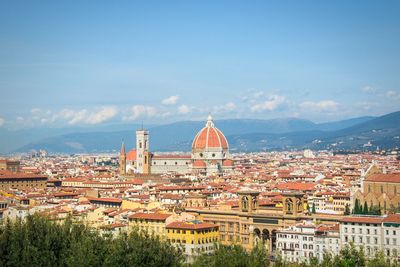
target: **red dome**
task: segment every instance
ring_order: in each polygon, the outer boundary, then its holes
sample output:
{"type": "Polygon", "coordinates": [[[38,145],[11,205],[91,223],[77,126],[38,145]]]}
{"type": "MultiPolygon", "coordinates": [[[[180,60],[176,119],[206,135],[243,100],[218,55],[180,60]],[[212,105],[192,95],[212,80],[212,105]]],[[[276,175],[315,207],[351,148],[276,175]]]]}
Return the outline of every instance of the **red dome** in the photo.
{"type": "Polygon", "coordinates": [[[193,167],[196,168],[206,168],[206,163],[202,160],[195,160],[193,163],[193,167]]]}
{"type": "Polygon", "coordinates": [[[196,149],[217,148],[228,149],[228,143],[225,137],[221,131],[214,126],[211,116],[209,116],[206,126],[201,130],[199,132],[194,139],[192,145],[192,149],[196,149]]]}
{"type": "Polygon", "coordinates": [[[226,167],[233,167],[233,163],[234,164],[232,160],[228,159],[223,161],[223,166],[226,167]]]}

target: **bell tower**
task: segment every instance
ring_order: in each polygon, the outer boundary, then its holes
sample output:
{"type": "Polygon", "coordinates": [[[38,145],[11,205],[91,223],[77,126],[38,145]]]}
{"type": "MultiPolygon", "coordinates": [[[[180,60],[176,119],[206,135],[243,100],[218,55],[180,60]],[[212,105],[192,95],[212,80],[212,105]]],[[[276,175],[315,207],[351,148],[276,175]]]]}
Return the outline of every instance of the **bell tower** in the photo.
{"type": "Polygon", "coordinates": [[[258,207],[258,200],[257,198],[259,194],[259,192],[255,191],[240,191],[239,193],[238,191],[239,199],[239,207],[240,211],[245,212],[251,212],[255,211],[258,207]]]}
{"type": "Polygon", "coordinates": [[[137,172],[143,174],[149,174],[150,172],[150,156],[151,156],[149,152],[149,132],[146,130],[142,129],[136,131],[136,142],[137,160],[136,169],[137,167],[137,172]]]}
{"type": "Polygon", "coordinates": [[[289,193],[284,193],[282,194],[283,198],[282,197],[283,207],[283,214],[286,215],[291,215],[296,216],[300,214],[303,214],[305,210],[304,207],[305,206],[304,193],[300,192],[287,192],[289,193]]]}
{"type": "Polygon", "coordinates": [[[119,171],[120,175],[126,175],[126,156],[124,143],[123,141],[121,148],[119,158],[119,171]]]}

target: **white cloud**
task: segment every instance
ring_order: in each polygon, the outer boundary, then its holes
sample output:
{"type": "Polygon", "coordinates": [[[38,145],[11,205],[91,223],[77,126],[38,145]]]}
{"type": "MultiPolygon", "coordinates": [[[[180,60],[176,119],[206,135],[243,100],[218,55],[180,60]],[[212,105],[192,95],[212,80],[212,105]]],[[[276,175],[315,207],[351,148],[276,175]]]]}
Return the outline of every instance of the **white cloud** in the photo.
{"type": "Polygon", "coordinates": [[[0,127],[2,127],[5,123],[5,119],[0,117],[0,127]]]}
{"type": "Polygon", "coordinates": [[[154,107],[150,106],[139,105],[135,105],[130,108],[130,115],[124,117],[123,119],[126,120],[135,120],[141,117],[153,117],[157,115],[157,111],[154,107]]]}
{"type": "Polygon", "coordinates": [[[395,100],[400,99],[400,94],[397,92],[393,90],[388,90],[390,91],[387,91],[386,95],[387,97],[395,100]]]}
{"type": "Polygon", "coordinates": [[[41,109],[39,108],[32,108],[31,111],[32,114],[37,114],[41,113],[41,109]]]}
{"type": "Polygon", "coordinates": [[[367,86],[362,87],[361,89],[363,92],[370,93],[374,93],[378,90],[376,88],[372,87],[367,85],[367,86]]]}
{"type": "Polygon", "coordinates": [[[307,109],[315,111],[336,111],[339,104],[336,102],[332,100],[321,100],[323,101],[315,102],[310,101],[302,102],[299,106],[303,109],[307,109]]]}
{"type": "Polygon", "coordinates": [[[163,99],[161,103],[164,105],[175,105],[177,102],[179,98],[179,95],[175,95],[171,96],[165,99],[163,99]]]}
{"type": "Polygon", "coordinates": [[[92,124],[96,124],[101,123],[110,119],[114,117],[118,112],[117,108],[113,107],[103,107],[97,112],[92,112],[88,117],[86,120],[87,123],[92,124]]]}
{"type": "Polygon", "coordinates": [[[79,110],[77,111],[69,109],[64,109],[60,112],[60,116],[68,121],[68,124],[74,125],[75,124],[81,123],[85,121],[87,114],[88,113],[86,109],[79,110]]]}
{"type": "Polygon", "coordinates": [[[185,105],[182,105],[178,107],[178,113],[181,114],[186,114],[190,112],[190,110],[191,110],[189,106],[185,105]]]}
{"type": "Polygon", "coordinates": [[[227,112],[235,110],[237,106],[236,105],[236,104],[232,102],[229,102],[225,104],[220,106],[214,106],[213,109],[215,113],[222,112],[227,112]]]}
{"type": "Polygon", "coordinates": [[[259,112],[267,110],[268,111],[272,111],[276,109],[285,102],[286,98],[285,96],[277,95],[270,95],[267,100],[261,103],[255,104],[250,108],[251,112],[259,112]]]}

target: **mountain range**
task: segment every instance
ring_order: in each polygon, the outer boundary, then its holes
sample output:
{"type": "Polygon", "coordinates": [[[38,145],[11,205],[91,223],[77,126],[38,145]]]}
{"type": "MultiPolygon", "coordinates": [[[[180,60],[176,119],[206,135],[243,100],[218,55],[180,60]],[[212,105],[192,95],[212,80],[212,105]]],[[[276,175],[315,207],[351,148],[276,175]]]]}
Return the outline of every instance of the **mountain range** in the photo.
{"type": "MultiPolygon", "coordinates": [[[[344,149],[368,149],[400,147],[400,111],[377,117],[368,116],[326,123],[317,123],[307,120],[295,118],[289,118],[268,120],[238,119],[216,120],[215,124],[227,137],[232,152],[246,152],[271,150],[314,149],[331,149],[335,150],[344,149]]],[[[67,153],[108,152],[118,151],[123,140],[128,149],[134,148],[135,130],[141,127],[140,125],[110,125],[99,128],[73,130],[54,129],[47,131],[43,130],[37,131],[31,130],[31,134],[26,130],[5,135],[1,132],[3,142],[8,144],[7,149],[1,148],[1,153],[20,152],[26,152],[32,150],[45,149],[51,152],[67,153]],[[29,141],[23,138],[19,139],[17,148],[12,146],[13,137],[23,136],[28,133],[33,139],[29,141]],[[21,145],[22,141],[27,143],[21,145]]],[[[153,125],[147,126],[150,132],[150,150],[155,151],[165,152],[172,151],[190,151],[192,141],[197,132],[204,126],[205,121],[182,121],[163,125],[153,125]]]]}

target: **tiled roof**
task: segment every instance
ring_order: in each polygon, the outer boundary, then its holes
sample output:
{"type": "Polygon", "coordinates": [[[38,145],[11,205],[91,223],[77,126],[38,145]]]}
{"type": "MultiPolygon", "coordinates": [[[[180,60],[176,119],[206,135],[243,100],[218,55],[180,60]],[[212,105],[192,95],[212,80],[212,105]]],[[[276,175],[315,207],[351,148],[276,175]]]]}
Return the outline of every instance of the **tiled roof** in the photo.
{"type": "Polygon", "coordinates": [[[400,174],[375,174],[368,176],[365,180],[365,181],[376,182],[383,182],[396,183],[400,183],[400,174]]]}
{"type": "Polygon", "coordinates": [[[137,157],[137,153],[136,150],[131,150],[127,153],[126,158],[126,160],[129,161],[136,161],[137,157]]]}
{"type": "Polygon", "coordinates": [[[181,222],[177,221],[171,223],[166,226],[167,229],[180,229],[197,230],[210,229],[214,228],[219,226],[218,225],[209,223],[201,222],[197,223],[187,222],[181,222]]]}
{"type": "Polygon", "coordinates": [[[28,173],[17,173],[6,171],[2,172],[0,172],[0,179],[33,179],[31,178],[38,179],[47,179],[47,176],[43,175],[39,175],[28,173]]]}
{"type": "Polygon", "coordinates": [[[143,219],[152,220],[165,221],[169,216],[170,218],[171,214],[155,213],[137,213],[129,216],[130,219],[143,219]]]}
{"type": "Polygon", "coordinates": [[[343,217],[341,221],[344,222],[364,223],[372,223],[377,224],[382,223],[383,219],[383,217],[375,216],[345,216],[347,217],[343,217]]]}
{"type": "Polygon", "coordinates": [[[87,197],[88,200],[91,201],[105,202],[109,202],[122,203],[122,200],[121,199],[113,198],[101,198],[91,197],[87,197]]]}
{"type": "Polygon", "coordinates": [[[400,223],[400,213],[396,213],[398,214],[390,214],[386,217],[385,217],[383,221],[387,223],[400,223]]]}

